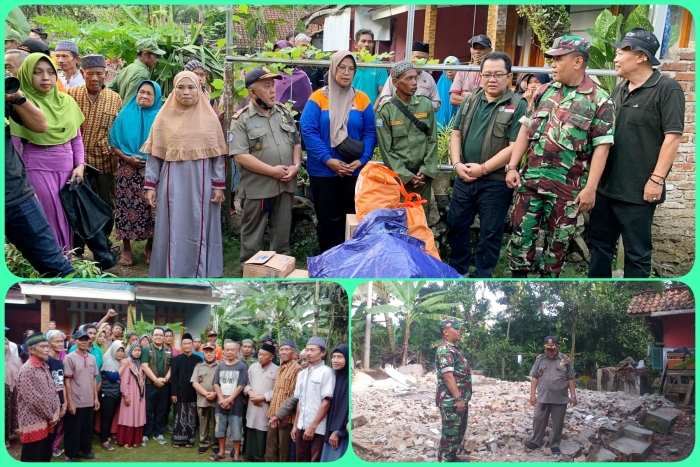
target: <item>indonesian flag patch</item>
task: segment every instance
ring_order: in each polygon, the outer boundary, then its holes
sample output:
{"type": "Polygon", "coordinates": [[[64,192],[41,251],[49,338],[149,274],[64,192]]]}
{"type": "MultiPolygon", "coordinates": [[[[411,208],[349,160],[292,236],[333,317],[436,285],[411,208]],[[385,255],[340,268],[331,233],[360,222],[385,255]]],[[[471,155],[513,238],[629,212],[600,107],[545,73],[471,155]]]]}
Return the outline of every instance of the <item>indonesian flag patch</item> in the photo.
{"type": "Polygon", "coordinates": [[[507,106],[504,108],[504,112],[509,113],[514,113],[515,109],[515,106],[507,106]]]}

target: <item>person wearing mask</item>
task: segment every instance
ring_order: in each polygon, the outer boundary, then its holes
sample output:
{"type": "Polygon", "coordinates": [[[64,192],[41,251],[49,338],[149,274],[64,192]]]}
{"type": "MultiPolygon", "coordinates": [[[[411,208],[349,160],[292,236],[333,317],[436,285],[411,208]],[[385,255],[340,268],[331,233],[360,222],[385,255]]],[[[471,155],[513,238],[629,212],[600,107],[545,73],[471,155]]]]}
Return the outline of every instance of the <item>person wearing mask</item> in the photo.
{"type": "MultiPolygon", "coordinates": [[[[367,95],[372,105],[376,102],[383,89],[384,85],[388,77],[387,70],[380,68],[372,68],[358,67],[355,72],[352,83],[353,88],[363,92],[367,95]]],[[[370,29],[360,29],[355,32],[354,50],[357,54],[357,58],[358,62],[362,62],[362,52],[372,54],[374,51],[374,32],[370,29]]]]}
{"type": "Polygon", "coordinates": [[[143,432],[143,445],[148,441],[148,437],[152,435],[154,439],[162,445],[166,443],[163,433],[167,427],[168,415],[168,404],[170,400],[170,385],[172,353],[164,346],[164,329],[158,326],[153,329],[152,334],[153,343],[142,348],[140,362],[146,377],[146,422],[143,432]]]}
{"type": "Polygon", "coordinates": [[[66,355],[63,336],[61,332],[56,330],[48,330],[46,336],[50,348],[50,352],[46,362],[49,366],[49,370],[54,381],[56,389],[61,405],[61,418],[55,428],[55,436],[52,445],[52,458],[58,458],[65,452],[59,448],[63,437],[64,425],[63,415],[65,414],[67,407],[67,403],[64,391],[64,368],[63,361],[66,355]]]}
{"type": "MultiPolygon", "coordinates": [[[[452,120],[452,119],[457,112],[458,106],[450,104],[450,89],[457,72],[455,71],[447,71],[447,70],[442,73],[437,83],[437,87],[441,102],[440,108],[436,113],[436,119],[439,129],[446,128],[452,120]]],[[[453,56],[448,56],[443,63],[445,65],[460,65],[460,60],[453,56]]]]}
{"type": "Polygon", "coordinates": [[[216,346],[209,342],[205,342],[202,347],[202,352],[204,356],[204,360],[195,366],[190,382],[197,393],[197,411],[199,419],[199,433],[200,435],[198,452],[201,454],[207,451],[211,445],[216,451],[220,448],[214,445],[215,409],[217,402],[217,396],[214,386],[214,379],[218,366],[218,362],[216,359],[216,346]]]}
{"type": "MultiPolygon", "coordinates": [[[[455,75],[450,92],[450,104],[459,106],[464,99],[472,92],[474,88],[481,86],[481,81],[480,72],[472,72],[460,71],[455,75]]],[[[488,36],[481,34],[471,38],[469,41],[470,45],[470,54],[471,60],[469,65],[480,65],[482,58],[492,51],[492,43],[488,36]]]]}
{"type": "Polygon", "coordinates": [[[146,423],[146,400],[145,396],[146,376],[140,361],[142,346],[135,342],[130,345],[125,359],[127,368],[122,374],[120,385],[121,400],[119,410],[117,438],[116,443],[127,449],[146,444],[143,440],[143,428],[146,423]]]}
{"type": "Polygon", "coordinates": [[[59,69],[58,78],[66,89],[85,85],[85,79],[78,66],[81,62],[81,58],[76,44],[71,41],[59,41],[54,52],[54,57],[59,69]]]}
{"type": "Polygon", "coordinates": [[[267,343],[263,343],[258,353],[258,362],[252,364],[248,370],[248,383],[244,389],[244,393],[248,396],[246,423],[247,428],[244,454],[247,461],[256,462],[265,461],[267,433],[269,428],[269,417],[267,416],[279,367],[272,362],[276,352],[274,346],[267,343]]]}
{"type": "Polygon", "coordinates": [[[317,234],[321,254],[344,241],[346,215],[355,213],[355,185],[361,168],[371,159],[376,141],[376,133],[374,125],[374,111],[368,96],[351,85],[356,69],[356,63],[350,51],[340,51],[333,55],[329,72],[329,82],[327,86],[314,92],[307,103],[301,118],[301,128],[307,151],[307,168],[310,178],[317,221],[317,234]]]}
{"type": "Polygon", "coordinates": [[[327,419],[326,430],[321,458],[321,462],[331,462],[340,459],[345,453],[349,444],[349,433],[348,429],[349,413],[349,378],[350,374],[349,361],[349,345],[341,344],[334,349],[331,362],[335,377],[335,384],[327,419]]]}
{"type": "MultiPolygon", "coordinates": [[[[432,75],[426,71],[418,70],[416,81],[417,85],[415,95],[427,97],[431,101],[434,111],[437,112],[441,107],[441,100],[436,83],[432,75]]],[[[416,41],[415,40],[411,54],[411,64],[420,66],[426,64],[430,53],[430,44],[416,41]]],[[[381,103],[392,98],[396,94],[396,89],[393,76],[389,76],[375,104],[375,109],[377,109],[381,103]]]]}
{"type": "Polygon", "coordinates": [[[171,386],[172,390],[171,400],[174,405],[173,437],[172,437],[173,447],[178,448],[183,445],[187,448],[193,448],[197,423],[197,393],[191,382],[195,367],[204,360],[192,352],[193,345],[191,333],[185,333],[181,340],[182,353],[172,358],[171,386]]]}
{"type": "Polygon", "coordinates": [[[159,59],[167,53],[159,48],[155,39],[148,38],[140,40],[136,43],[137,59],[131,64],[122,69],[117,76],[108,83],[107,88],[118,93],[121,98],[122,102],[129,102],[136,93],[141,83],[150,79],[151,72],[156,66],[159,59]]]}
{"type": "Polygon", "coordinates": [[[114,451],[115,449],[111,443],[116,441],[116,437],[112,438],[112,433],[117,434],[118,430],[119,410],[122,397],[121,390],[121,381],[128,364],[128,359],[125,358],[125,350],[121,340],[117,340],[112,343],[107,352],[104,364],[101,371],[102,384],[100,386],[100,440],[102,448],[108,451],[114,451]]]}

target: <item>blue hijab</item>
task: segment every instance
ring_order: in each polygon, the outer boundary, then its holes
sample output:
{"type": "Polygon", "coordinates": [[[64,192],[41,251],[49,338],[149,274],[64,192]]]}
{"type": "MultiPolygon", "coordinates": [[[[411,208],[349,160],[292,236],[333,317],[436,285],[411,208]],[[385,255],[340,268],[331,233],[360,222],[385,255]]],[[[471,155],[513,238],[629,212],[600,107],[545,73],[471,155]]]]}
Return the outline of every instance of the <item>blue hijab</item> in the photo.
{"type": "Polygon", "coordinates": [[[162,106],[162,92],[160,87],[156,82],[145,80],[138,86],[137,91],[120,112],[113,123],[110,131],[109,140],[110,146],[118,149],[128,156],[139,155],[145,160],[149,156],[139,150],[148,137],[153,123],[159,110],[162,106]],[[146,83],[150,83],[155,90],[154,103],[151,107],[147,108],[140,107],[137,102],[138,90],[146,83]]]}
{"type": "MultiPolygon", "coordinates": [[[[446,72],[443,72],[437,84],[438,93],[442,104],[436,113],[435,117],[439,128],[447,126],[454,115],[455,115],[459,107],[450,104],[450,89],[452,85],[452,80],[448,78],[446,72]]],[[[460,61],[455,56],[451,56],[444,59],[444,64],[449,65],[460,65],[460,61]]]]}

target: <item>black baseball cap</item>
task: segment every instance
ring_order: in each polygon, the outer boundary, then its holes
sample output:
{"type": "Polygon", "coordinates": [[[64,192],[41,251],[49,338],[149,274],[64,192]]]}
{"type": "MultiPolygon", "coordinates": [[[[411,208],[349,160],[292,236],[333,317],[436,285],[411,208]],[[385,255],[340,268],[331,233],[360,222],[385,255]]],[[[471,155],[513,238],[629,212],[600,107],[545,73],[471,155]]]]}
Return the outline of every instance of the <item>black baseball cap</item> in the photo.
{"type": "Polygon", "coordinates": [[[611,44],[616,48],[621,49],[629,46],[634,51],[643,51],[649,58],[652,65],[657,66],[661,64],[655,55],[660,46],[659,42],[655,35],[651,31],[641,28],[632,28],[620,42],[611,44]]]}
{"type": "Polygon", "coordinates": [[[79,329],[79,330],[75,332],[73,336],[73,340],[79,340],[86,337],[89,338],[89,337],[88,333],[81,329],[79,329]]]}
{"type": "Polygon", "coordinates": [[[50,50],[48,46],[43,41],[36,39],[27,39],[22,42],[18,48],[19,49],[26,51],[30,53],[42,53],[50,57],[50,50]]]}
{"type": "Polygon", "coordinates": [[[481,34],[482,35],[477,35],[473,37],[468,41],[471,45],[478,44],[488,48],[492,48],[492,43],[490,39],[487,35],[481,34]]]}
{"type": "Polygon", "coordinates": [[[276,73],[271,72],[270,70],[265,67],[256,67],[251,70],[245,73],[245,85],[248,89],[251,85],[260,80],[269,78],[276,79],[282,79],[282,76],[276,73]]]}

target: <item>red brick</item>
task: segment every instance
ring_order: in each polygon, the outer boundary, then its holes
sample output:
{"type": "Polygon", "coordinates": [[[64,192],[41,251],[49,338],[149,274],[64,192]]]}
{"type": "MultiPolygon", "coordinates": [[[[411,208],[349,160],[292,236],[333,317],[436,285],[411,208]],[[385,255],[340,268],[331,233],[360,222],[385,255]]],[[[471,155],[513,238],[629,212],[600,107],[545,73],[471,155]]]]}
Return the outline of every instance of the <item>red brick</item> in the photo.
{"type": "Polygon", "coordinates": [[[687,163],[680,163],[682,164],[678,164],[674,165],[673,169],[680,172],[689,171],[694,171],[695,169],[695,164],[687,163]]]}
{"type": "Polygon", "coordinates": [[[695,122],[695,115],[693,114],[686,114],[685,117],[685,123],[691,123],[695,122]]]}
{"type": "Polygon", "coordinates": [[[690,67],[690,71],[693,71],[694,73],[695,69],[695,62],[693,62],[690,67]]]}
{"type": "Polygon", "coordinates": [[[695,163],[696,161],[694,154],[693,156],[689,156],[686,158],[687,162],[691,163],[695,163]]]}
{"type": "Polygon", "coordinates": [[[695,102],[695,94],[693,93],[691,94],[686,94],[685,98],[686,100],[686,102],[695,102]]]}
{"type": "Polygon", "coordinates": [[[679,84],[681,88],[684,92],[688,92],[690,90],[690,86],[689,83],[679,83],[679,84]]]}
{"type": "Polygon", "coordinates": [[[688,70],[688,64],[686,63],[674,62],[667,62],[669,63],[664,63],[661,67],[662,72],[663,71],[676,71],[683,72],[688,70]]]}
{"type": "Polygon", "coordinates": [[[695,52],[684,52],[680,54],[680,59],[682,60],[686,60],[693,61],[696,59],[696,55],[695,52]]]}
{"type": "Polygon", "coordinates": [[[677,81],[689,81],[694,82],[695,80],[695,73],[677,73],[675,77],[676,82],[677,81]]]}
{"type": "Polygon", "coordinates": [[[672,182],[670,181],[679,181],[683,180],[683,181],[687,179],[686,175],[677,173],[672,172],[667,176],[666,181],[672,182]]]}
{"type": "Polygon", "coordinates": [[[687,125],[686,127],[685,125],[683,132],[686,133],[691,133],[695,132],[695,125],[687,125]]]}

